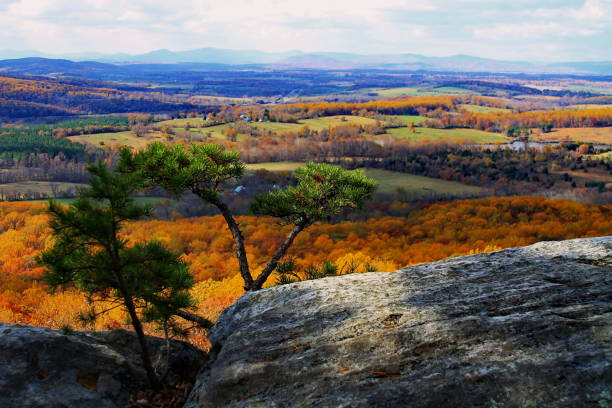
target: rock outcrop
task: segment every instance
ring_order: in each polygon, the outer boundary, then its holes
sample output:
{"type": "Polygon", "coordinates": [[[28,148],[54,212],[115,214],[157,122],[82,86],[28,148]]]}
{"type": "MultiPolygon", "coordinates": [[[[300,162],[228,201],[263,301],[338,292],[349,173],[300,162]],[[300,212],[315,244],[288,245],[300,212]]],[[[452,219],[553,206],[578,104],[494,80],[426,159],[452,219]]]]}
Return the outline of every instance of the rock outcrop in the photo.
{"type": "Polygon", "coordinates": [[[545,243],[425,264],[390,273],[369,273],[322,279],[268,289],[246,295],[222,314],[209,336],[213,346],[209,361],[201,371],[186,407],[585,407],[612,406],[612,237],[545,243]]]}
{"type": "MultiPolygon", "coordinates": [[[[127,403],[131,395],[147,386],[147,377],[141,363],[137,341],[133,332],[122,330],[82,332],[63,334],[59,331],[22,325],[0,323],[0,408],[115,408],[127,403]]],[[[178,382],[186,378],[195,376],[204,359],[203,352],[186,343],[172,340],[171,349],[172,353],[169,375],[171,382],[178,382]]],[[[149,336],[148,341],[155,360],[160,358],[165,340],[149,336]]]]}

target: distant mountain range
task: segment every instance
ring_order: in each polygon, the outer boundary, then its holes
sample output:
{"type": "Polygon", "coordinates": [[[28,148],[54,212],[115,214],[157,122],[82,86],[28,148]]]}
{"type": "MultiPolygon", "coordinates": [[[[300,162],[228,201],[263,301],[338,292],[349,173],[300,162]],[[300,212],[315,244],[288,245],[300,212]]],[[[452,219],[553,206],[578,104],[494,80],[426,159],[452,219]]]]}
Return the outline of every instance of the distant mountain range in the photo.
{"type": "MultiPolygon", "coordinates": [[[[465,55],[458,55],[446,57],[431,57],[415,54],[393,54],[365,55],[349,53],[320,52],[316,53],[305,53],[298,51],[275,53],[252,50],[234,50],[211,48],[203,48],[189,51],[172,51],[163,49],[143,54],[109,54],[91,53],[69,54],[47,54],[34,51],[22,51],[0,50],[0,58],[5,60],[26,58],[30,65],[36,60],[40,70],[39,74],[49,74],[48,67],[43,70],[44,60],[37,60],[33,57],[66,61],[52,63],[70,67],[69,62],[88,62],[90,69],[96,69],[95,63],[111,64],[122,70],[132,64],[154,64],[158,70],[157,64],[192,64],[191,69],[197,69],[197,64],[206,64],[209,70],[216,64],[218,69],[224,69],[226,65],[236,66],[253,65],[266,67],[314,69],[328,70],[369,69],[452,72],[524,73],[533,74],[575,74],[612,75],[612,61],[585,62],[534,63],[528,62],[504,61],[481,58],[465,55]]],[[[8,61],[0,61],[0,72],[10,70],[8,61]]],[[[107,70],[112,68],[100,65],[96,68],[107,70]]]]}

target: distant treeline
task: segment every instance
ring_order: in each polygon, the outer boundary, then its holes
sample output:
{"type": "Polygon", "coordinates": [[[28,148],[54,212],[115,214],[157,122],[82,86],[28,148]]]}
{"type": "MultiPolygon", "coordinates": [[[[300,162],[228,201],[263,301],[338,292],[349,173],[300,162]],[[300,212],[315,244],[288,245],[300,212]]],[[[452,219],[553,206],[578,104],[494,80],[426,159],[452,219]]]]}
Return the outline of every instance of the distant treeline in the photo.
{"type": "Polygon", "coordinates": [[[208,112],[207,107],[196,104],[184,98],[173,97],[156,92],[141,92],[125,91],[113,88],[96,88],[77,85],[54,79],[40,80],[6,77],[0,77],[0,119],[10,120],[15,119],[48,116],[64,116],[90,114],[98,114],[128,112],[159,112],[194,111],[208,112]]]}
{"type": "Polygon", "coordinates": [[[0,159],[17,159],[25,157],[31,154],[44,154],[52,158],[59,155],[69,160],[87,161],[99,154],[81,144],[73,142],[65,138],[67,136],[81,134],[88,134],[113,131],[128,130],[128,117],[99,117],[95,118],[86,118],[62,121],[52,124],[43,124],[23,126],[0,127],[0,159]]]}

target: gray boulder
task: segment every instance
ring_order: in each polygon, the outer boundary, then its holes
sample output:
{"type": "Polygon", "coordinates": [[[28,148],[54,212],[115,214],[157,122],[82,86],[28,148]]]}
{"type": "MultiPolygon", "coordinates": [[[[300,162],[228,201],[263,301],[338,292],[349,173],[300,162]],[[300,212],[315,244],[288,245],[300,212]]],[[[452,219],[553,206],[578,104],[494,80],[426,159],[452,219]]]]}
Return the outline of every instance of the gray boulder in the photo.
{"type": "Polygon", "coordinates": [[[612,237],[540,243],[531,246],[445,260],[403,269],[393,273],[369,273],[322,279],[268,289],[246,295],[224,312],[209,335],[213,346],[208,363],[203,367],[186,407],[554,407],[612,407],[612,237]]]}
{"type": "MultiPolygon", "coordinates": [[[[0,408],[115,408],[127,403],[131,395],[147,387],[147,376],[141,365],[138,344],[134,333],[124,330],[81,332],[66,335],[54,330],[22,325],[0,323],[0,408]]],[[[204,352],[186,343],[173,341],[171,346],[172,354],[169,377],[171,382],[178,382],[196,374],[204,359],[204,352]]],[[[155,361],[159,359],[164,339],[148,336],[148,341],[155,361]]]]}

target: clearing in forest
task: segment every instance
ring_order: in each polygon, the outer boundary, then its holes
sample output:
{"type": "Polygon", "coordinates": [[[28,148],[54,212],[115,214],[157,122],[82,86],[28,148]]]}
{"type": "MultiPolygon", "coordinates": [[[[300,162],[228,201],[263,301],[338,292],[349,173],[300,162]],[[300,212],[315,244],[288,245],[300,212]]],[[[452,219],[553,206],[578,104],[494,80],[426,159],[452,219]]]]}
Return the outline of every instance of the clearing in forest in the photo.
{"type": "Polygon", "coordinates": [[[483,106],[466,104],[460,104],[459,107],[464,109],[469,112],[478,113],[493,113],[502,112],[504,113],[511,112],[511,109],[499,108],[483,106]]]}
{"type": "Polygon", "coordinates": [[[26,181],[22,182],[17,182],[4,184],[0,184],[0,194],[5,195],[11,195],[19,193],[30,194],[28,193],[40,194],[50,196],[54,195],[54,193],[74,192],[77,188],[86,186],[85,184],[64,182],[40,181],[26,181]]]}
{"type": "Polygon", "coordinates": [[[589,143],[612,144],[612,127],[591,127],[587,128],[568,128],[556,129],[551,132],[537,134],[532,136],[532,140],[541,141],[568,142],[589,143]]]}
{"type": "MultiPolygon", "coordinates": [[[[392,171],[377,169],[365,168],[364,171],[366,175],[378,181],[379,185],[377,192],[388,194],[395,193],[401,188],[409,197],[416,198],[423,198],[434,194],[463,195],[476,194],[483,190],[479,187],[471,186],[456,182],[392,171]]],[[[268,162],[266,163],[247,164],[247,169],[251,170],[264,169],[270,171],[293,171],[306,163],[294,162],[268,162]]]]}
{"type": "Polygon", "coordinates": [[[439,129],[420,127],[416,127],[412,130],[408,128],[401,128],[389,129],[388,134],[402,139],[406,139],[414,141],[424,141],[424,140],[440,142],[446,140],[452,143],[503,143],[510,140],[500,134],[471,129],[439,129]]]}
{"type": "Polygon", "coordinates": [[[149,144],[156,141],[166,141],[161,132],[150,132],[141,137],[136,136],[132,131],[124,131],[124,132],[90,134],[88,134],[67,137],[68,139],[74,142],[93,145],[99,147],[109,147],[127,146],[140,149],[145,147],[149,144]]]}
{"type": "Polygon", "coordinates": [[[453,87],[428,87],[424,88],[410,87],[403,87],[401,88],[379,89],[368,90],[372,93],[375,93],[379,96],[387,98],[403,96],[428,96],[449,95],[472,94],[478,95],[481,93],[463,88],[453,87]]]}

